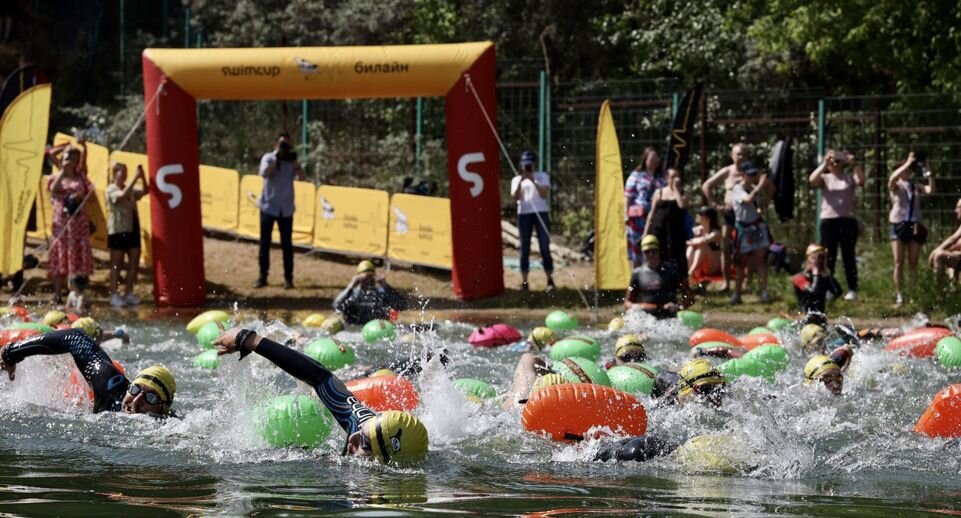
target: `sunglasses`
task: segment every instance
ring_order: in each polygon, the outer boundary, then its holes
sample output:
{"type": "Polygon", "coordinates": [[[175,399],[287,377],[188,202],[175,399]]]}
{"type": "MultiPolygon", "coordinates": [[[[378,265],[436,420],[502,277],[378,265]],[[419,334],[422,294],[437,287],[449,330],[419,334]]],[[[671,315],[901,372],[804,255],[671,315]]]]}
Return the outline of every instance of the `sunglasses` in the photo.
{"type": "Polygon", "coordinates": [[[142,393],[144,394],[144,397],[147,403],[154,405],[161,405],[162,401],[159,395],[154,392],[145,390],[139,385],[135,384],[131,384],[129,388],[128,387],[128,392],[130,395],[135,397],[142,393]]]}
{"type": "Polygon", "coordinates": [[[659,253],[659,250],[657,249],[647,249],[649,250],[644,250],[643,253],[645,255],[655,255],[659,253]]]}

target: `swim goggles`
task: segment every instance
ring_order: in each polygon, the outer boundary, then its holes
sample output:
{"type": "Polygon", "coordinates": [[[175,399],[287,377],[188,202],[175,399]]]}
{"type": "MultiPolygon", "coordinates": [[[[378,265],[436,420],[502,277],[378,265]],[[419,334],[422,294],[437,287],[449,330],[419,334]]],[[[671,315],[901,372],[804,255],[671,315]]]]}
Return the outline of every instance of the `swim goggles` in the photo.
{"type": "Polygon", "coordinates": [[[142,393],[144,394],[144,397],[147,403],[154,405],[161,405],[162,403],[160,396],[153,392],[149,392],[144,390],[140,385],[135,384],[131,384],[128,389],[128,392],[130,395],[135,397],[142,393]]]}

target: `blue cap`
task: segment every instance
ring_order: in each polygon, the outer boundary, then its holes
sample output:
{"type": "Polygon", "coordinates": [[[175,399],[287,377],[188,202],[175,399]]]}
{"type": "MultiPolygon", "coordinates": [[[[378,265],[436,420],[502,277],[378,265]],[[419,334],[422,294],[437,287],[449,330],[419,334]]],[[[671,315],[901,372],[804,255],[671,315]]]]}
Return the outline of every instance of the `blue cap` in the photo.
{"type": "Polygon", "coordinates": [[[744,174],[750,176],[754,176],[758,174],[759,168],[750,162],[745,160],[740,167],[744,174]]]}
{"type": "Polygon", "coordinates": [[[534,165],[536,162],[536,155],[533,151],[525,150],[521,154],[520,162],[522,166],[530,165],[534,165]]]}

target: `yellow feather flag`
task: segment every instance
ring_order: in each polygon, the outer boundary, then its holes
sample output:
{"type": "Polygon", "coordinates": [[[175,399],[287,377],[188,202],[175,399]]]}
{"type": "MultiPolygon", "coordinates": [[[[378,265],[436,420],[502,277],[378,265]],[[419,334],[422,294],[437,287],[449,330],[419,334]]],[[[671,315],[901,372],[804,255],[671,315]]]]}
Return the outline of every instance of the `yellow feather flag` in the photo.
{"type": "Polygon", "coordinates": [[[11,275],[22,268],[25,231],[40,179],[48,127],[51,96],[51,84],[41,84],[22,92],[7,108],[0,120],[0,274],[11,275]]]}
{"type": "Polygon", "coordinates": [[[625,210],[623,173],[619,145],[611,112],[609,101],[605,100],[601,107],[598,122],[596,143],[595,220],[595,272],[597,289],[610,290],[626,289],[630,281],[631,270],[627,254],[627,246],[624,220],[625,210]]]}

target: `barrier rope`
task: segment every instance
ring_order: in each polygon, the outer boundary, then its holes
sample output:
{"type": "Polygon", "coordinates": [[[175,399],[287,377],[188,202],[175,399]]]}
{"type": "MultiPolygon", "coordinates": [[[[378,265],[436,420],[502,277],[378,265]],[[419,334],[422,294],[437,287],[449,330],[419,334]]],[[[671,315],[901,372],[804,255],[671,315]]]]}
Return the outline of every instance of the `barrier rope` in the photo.
{"type": "MultiPolygon", "coordinates": [[[[57,234],[51,239],[30,250],[29,253],[39,253],[48,252],[51,247],[60,240],[75,218],[85,206],[90,197],[95,193],[96,189],[90,189],[86,194],[73,214],[70,215],[66,222],[57,234]]],[[[164,89],[166,78],[159,83],[154,94],[145,106],[143,110],[116,150],[119,151],[125,148],[133,134],[140,128],[144,121],[147,112],[156,101],[158,97],[164,89]]],[[[16,292],[12,295],[11,300],[17,299],[28,282],[24,281],[16,292]]],[[[44,211],[41,206],[39,212],[44,211]]]]}

